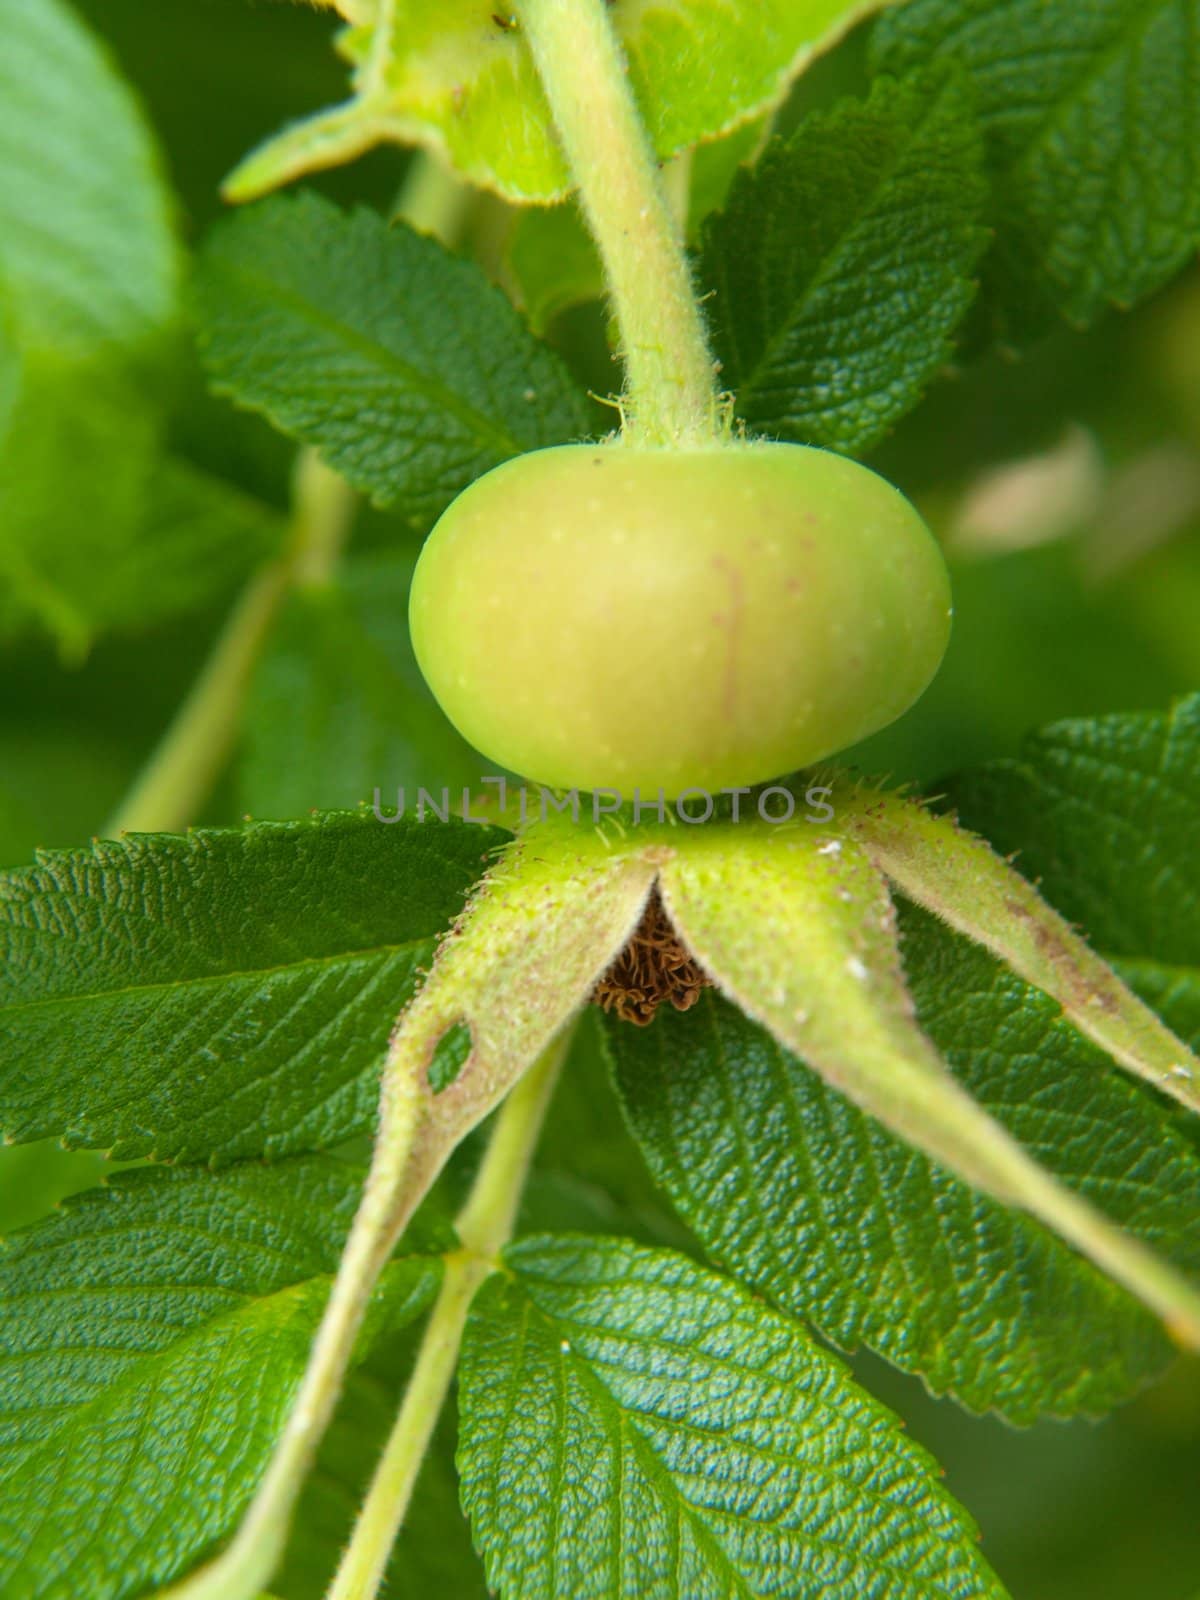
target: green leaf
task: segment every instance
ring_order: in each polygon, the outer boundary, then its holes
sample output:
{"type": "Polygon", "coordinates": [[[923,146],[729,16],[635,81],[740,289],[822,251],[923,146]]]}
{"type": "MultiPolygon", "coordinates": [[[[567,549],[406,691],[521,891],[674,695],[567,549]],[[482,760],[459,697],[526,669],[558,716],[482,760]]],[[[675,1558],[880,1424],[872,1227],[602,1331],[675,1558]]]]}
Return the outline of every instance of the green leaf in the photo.
{"type": "Polygon", "coordinates": [[[239,809],[255,816],[300,816],[313,809],[371,803],[377,789],[386,815],[396,811],[398,789],[413,804],[422,785],[438,800],[447,787],[457,803],[465,787],[475,792],[488,765],[455,732],[433,700],[415,664],[407,627],[407,601],[413,558],[384,552],[345,561],[332,585],[298,590],[288,603],[255,678],[244,720],[243,751],[238,777],[239,809]]]}
{"type": "Polygon", "coordinates": [[[436,241],[362,210],[346,215],[310,192],[271,201],[216,227],[202,256],[198,283],[202,344],[217,389],[266,416],[285,433],[317,448],[332,467],[381,504],[398,503],[414,521],[429,521],[473,478],[512,455],[585,435],[592,425],[587,405],[556,356],[533,339],[505,298],[476,266],[449,253],[436,241]]]}
{"type": "Polygon", "coordinates": [[[83,385],[77,365],[53,381],[23,395],[16,429],[0,453],[0,574],[8,583],[0,592],[0,632],[22,636],[35,623],[56,636],[67,661],[78,661],[98,634],[118,629],[129,631],[192,612],[215,598],[224,598],[253,565],[278,552],[284,533],[284,519],[276,511],[179,457],[159,450],[159,423],[143,397],[124,381],[98,371],[83,385]]]}
{"type": "Polygon", "coordinates": [[[128,616],[128,568],[144,517],[160,428],[149,404],[126,374],[97,360],[64,362],[56,356],[26,355],[21,362],[20,386],[0,440],[0,636],[21,634],[34,624],[55,636],[67,657],[81,658],[97,632],[128,616]]]}
{"type": "Polygon", "coordinates": [[[1196,820],[1200,812],[1200,694],[1181,699],[1166,713],[1125,714],[1059,723],[1029,738],[1019,760],[996,763],[956,779],[947,790],[964,824],[982,832],[1002,851],[1017,851],[1022,874],[1039,881],[1044,895],[1065,917],[1085,928],[1091,941],[1177,1031],[1200,1051],[1200,864],[1196,820]]]}
{"type": "Polygon", "coordinates": [[[182,456],[164,453],[157,461],[148,486],[141,525],[123,566],[120,620],[126,626],[188,613],[229,592],[253,567],[279,553],[285,536],[287,519],[274,508],[225,479],[196,466],[182,456]]]}
{"type": "Polygon", "coordinates": [[[899,84],[882,79],[866,102],[848,101],[807,118],[787,143],[776,142],[734,181],[726,208],[704,230],[700,267],[723,384],[734,391],[738,413],[754,432],[857,454],[871,447],[913,405],[951,353],[951,337],[976,292],[972,273],[987,241],[980,222],[987,191],[979,132],[959,75],[937,75],[899,84]]]}
{"type": "Polygon", "coordinates": [[[796,1322],[680,1256],[615,1240],[547,1236],[523,1241],[505,1253],[510,1277],[491,1279],[473,1306],[462,1357],[460,1466],[465,1504],[493,1586],[503,1599],[703,1600],[764,1595],[852,1600],[869,1593],[900,1600],[1000,1597],[1005,1592],[980,1555],[974,1526],[938,1482],[935,1462],[902,1434],[895,1417],[853,1385],[840,1362],[817,1347],[796,1322]]]}
{"type": "Polygon", "coordinates": [[[551,207],[529,207],[517,214],[506,245],[506,264],[518,300],[535,331],[542,333],[559,313],[581,303],[601,298],[604,293],[604,278],[599,256],[577,204],[569,202],[551,207]]]}
{"type": "Polygon", "coordinates": [[[369,815],[335,815],[288,824],[127,839],[40,857],[36,866],[0,877],[0,1124],[17,1140],[59,1135],[76,1145],[116,1147],[118,1154],[197,1160],[280,1155],[334,1144],[371,1126],[389,1031],[432,953],[434,938],[449,923],[501,834],[485,827],[415,821],[385,827],[369,815]]]}
{"type": "MultiPolygon", "coordinates": [[[[663,902],[680,937],[720,988],[820,1076],[895,1133],[981,1191],[1036,1217],[1154,1309],[1183,1343],[1200,1348],[1200,1287],[1055,1177],[964,1090],[916,1022],[904,978],[892,904],[882,875],[856,837],[857,816],[826,839],[800,819],[773,827],[751,821],[731,830],[694,829],[686,851],[664,864],[660,885],[663,902]]],[[[835,789],[839,810],[850,810],[849,796],[835,789]]]]}
{"type": "Polygon", "coordinates": [[[1038,331],[1047,312],[1056,309],[1074,323],[1088,326],[1112,305],[1128,306],[1157,289],[1183,266],[1200,242],[1200,101],[1195,88],[1200,66],[1200,7],[1195,0],[1085,0],[1069,5],[1045,4],[1043,0],[911,0],[879,23],[874,42],[875,65],[899,74],[932,60],[949,58],[967,67],[975,83],[999,200],[999,237],[988,282],[1008,331],[1019,337],[1038,331]]]}
{"type": "Polygon", "coordinates": [[[60,0],[4,0],[4,52],[0,53],[0,280],[8,287],[22,343],[81,354],[103,347],[135,345],[158,333],[173,316],[179,267],[169,205],[152,142],[136,104],[99,46],[60,0]]]}
{"type": "MultiPolygon", "coordinates": [[[[307,172],[349,160],[382,142],[419,143],[448,159],[470,180],[517,202],[563,199],[571,183],[527,45],[504,11],[496,12],[471,0],[441,0],[436,10],[414,0],[378,7],[370,0],[341,0],[338,8],[351,24],[338,43],[353,69],[354,95],[348,102],[291,127],[252,153],[226,183],[228,196],[245,201],[307,172]]],[[[630,79],[656,152],[664,159],[689,146],[718,137],[779,105],[798,72],[889,0],[726,0],[719,8],[704,0],[670,0],[650,7],[633,0],[616,0],[614,20],[629,61],[630,79]]]]}
{"type": "MultiPolygon", "coordinates": [[[[1175,1353],[1160,1327],[1134,1300],[1032,1219],[994,1203],[886,1132],[726,1001],[708,995],[687,1014],[663,1013],[648,1031],[610,1020],[606,1033],[626,1113],[656,1176],[710,1253],[727,1269],[849,1350],[863,1343],[975,1411],[998,1410],[1011,1422],[1105,1412],[1164,1369],[1175,1353]]],[[[1200,1275],[1200,1159],[1168,1119],[1073,1032],[1049,1002],[925,915],[908,909],[903,918],[905,968],[922,1023],[969,1093],[1049,1169],[1179,1267],[1200,1275]]]]}
{"type": "MultiPolygon", "coordinates": [[[[6,1600],[111,1600],[144,1592],[176,1574],[232,1525],[252,1491],[297,1385],[358,1196],[362,1171],[331,1158],[309,1156],[268,1168],[255,1164],[215,1175],[198,1170],[132,1172],[66,1205],[62,1214],[13,1239],[0,1258],[0,1291],[7,1306],[0,1345],[0,1581],[6,1600]]],[[[420,1314],[436,1292],[441,1263],[432,1255],[397,1259],[383,1274],[359,1350],[420,1314]]]]}
{"type": "Polygon", "coordinates": [[[5,1146],[0,1151],[0,1239],[17,1229],[40,1220],[51,1211],[68,1195],[91,1187],[102,1179],[105,1163],[103,1156],[94,1152],[65,1151],[56,1143],[48,1141],[27,1145],[5,1146]]]}

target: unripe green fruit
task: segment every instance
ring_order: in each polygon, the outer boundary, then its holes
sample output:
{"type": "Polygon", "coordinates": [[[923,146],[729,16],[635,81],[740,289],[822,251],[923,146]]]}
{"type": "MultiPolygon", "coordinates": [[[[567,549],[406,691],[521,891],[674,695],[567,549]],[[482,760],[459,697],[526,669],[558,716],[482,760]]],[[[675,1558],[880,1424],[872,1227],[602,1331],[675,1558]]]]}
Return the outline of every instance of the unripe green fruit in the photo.
{"type": "Polygon", "coordinates": [[[471,743],[494,762],[549,787],[617,790],[626,798],[753,785],[823,758],[893,721],[921,695],[942,660],[950,625],[950,589],[940,550],[913,507],[879,476],[844,457],[796,445],[761,443],[686,450],[569,444],[507,461],[474,483],[445,512],[425,544],[412,585],[409,620],[418,663],[447,716],[471,743]]]}

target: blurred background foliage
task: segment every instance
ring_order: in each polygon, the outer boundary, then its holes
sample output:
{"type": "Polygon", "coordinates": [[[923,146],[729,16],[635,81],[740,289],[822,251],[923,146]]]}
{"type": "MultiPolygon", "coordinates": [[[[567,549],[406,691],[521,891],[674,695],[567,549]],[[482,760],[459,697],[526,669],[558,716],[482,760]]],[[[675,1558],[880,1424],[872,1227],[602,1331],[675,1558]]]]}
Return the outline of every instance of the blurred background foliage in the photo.
{"type": "MultiPolygon", "coordinates": [[[[872,460],[921,504],[946,544],[956,582],[955,638],[939,680],[910,716],[850,755],[865,768],[927,783],[959,767],[1014,752],[1025,730],[1061,717],[1155,707],[1200,684],[1200,273],[1195,270],[1137,311],[1082,336],[1064,328],[1018,359],[993,350],[949,372],[872,460]]],[[[1200,1586],[1200,1365],[1183,1363],[1154,1391],[1100,1424],[1046,1424],[1022,1433],[931,1400],[918,1384],[865,1357],[860,1374],[944,1463],[951,1486],[979,1519],[990,1557],[1019,1600],[1191,1600],[1200,1586]]],[[[363,509],[337,589],[295,598],[253,686],[242,755],[213,797],[203,821],[222,822],[368,800],[373,784],[464,782],[470,765],[423,694],[400,619],[418,536],[403,519],[363,509]]],[[[0,864],[20,865],[37,846],[81,843],[104,823],[192,681],[243,573],[234,561],[196,607],[101,634],[81,660],[44,637],[25,633],[0,644],[0,864]]],[[[139,94],[163,149],[188,246],[220,212],[219,181],[266,132],[343,94],[344,70],[331,51],[329,14],[261,0],[76,0],[139,94]]],[[[677,1244],[684,1235],[655,1194],[616,1112],[589,1030],[551,1121],[527,1209],[531,1222],[612,1227],[677,1244]]],[[[168,426],[178,456],[236,491],[241,540],[249,521],[268,543],[287,510],[291,449],[262,424],[210,399],[186,357],[173,376],[168,426]]],[[[475,223],[481,256],[496,277],[526,290],[548,336],[594,393],[616,389],[603,310],[586,296],[590,266],[569,217],[557,216],[559,282],[532,284],[503,207],[485,202],[475,223]]],[[[103,1157],[34,1144],[0,1152],[0,1229],[21,1226],[104,1171],[103,1157]]],[[[337,201],[391,208],[404,175],[404,155],[383,150],[315,181],[337,201]]],[[[862,87],[861,29],[802,78],[780,123],[862,87]]],[[[697,181],[719,187],[722,161],[709,155],[697,181]]]]}

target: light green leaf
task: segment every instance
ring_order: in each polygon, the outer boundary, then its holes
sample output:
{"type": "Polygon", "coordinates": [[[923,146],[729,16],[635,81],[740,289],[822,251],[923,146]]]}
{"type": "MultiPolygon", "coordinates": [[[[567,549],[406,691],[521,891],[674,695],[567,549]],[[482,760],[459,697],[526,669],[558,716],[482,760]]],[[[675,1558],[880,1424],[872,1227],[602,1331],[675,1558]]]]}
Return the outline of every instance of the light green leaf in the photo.
{"type": "MultiPolygon", "coordinates": [[[[418,0],[396,0],[385,7],[372,0],[341,0],[339,8],[352,25],[340,38],[341,50],[353,66],[353,99],[289,129],[251,154],[226,183],[228,195],[247,200],[307,172],[354,158],[380,142],[421,144],[447,158],[470,180],[517,202],[561,200],[571,185],[528,48],[506,13],[470,0],[443,0],[433,9],[418,0]]],[[[779,104],[796,75],[860,21],[890,0],[730,0],[716,8],[706,0],[671,0],[648,6],[640,0],[615,0],[614,19],[629,60],[631,82],[656,151],[661,158],[734,129],[779,104]]]]}
{"type": "Polygon", "coordinates": [[[159,457],[148,484],[141,525],[123,566],[120,622],[127,626],[194,611],[226,593],[255,566],[280,552],[286,532],[286,520],[280,512],[230,482],[169,451],[159,457]]]}
{"type": "Polygon", "coordinates": [[[857,787],[837,797],[844,824],[901,892],[1004,960],[1016,973],[1057,1000],[1076,1027],[1123,1066],[1195,1111],[1200,1109],[1200,1060],[1143,1004],[1030,883],[980,839],[904,797],[857,787]]]}
{"type": "Polygon", "coordinates": [[[686,850],[664,865],[660,885],[665,906],[684,942],[723,990],[827,1082],[907,1141],[986,1194],[1029,1212],[1100,1266],[1161,1316],[1182,1341],[1200,1348],[1200,1289],[1060,1183],[964,1091],[917,1024],[903,978],[893,911],[884,880],[849,831],[826,837],[800,820],[772,827],[754,823],[737,828],[736,849],[719,829],[695,830],[686,850]]]}
{"type": "Polygon", "coordinates": [[[151,140],[137,106],[100,47],[60,0],[4,0],[0,84],[0,279],[7,285],[22,343],[81,355],[116,346],[128,349],[159,333],[174,314],[179,267],[167,196],[151,140]]]}
{"type": "Polygon", "coordinates": [[[99,633],[132,630],[193,611],[228,594],[252,567],[280,549],[285,521],[278,512],[177,456],[161,451],[156,410],[128,383],[100,370],[83,383],[77,364],[24,391],[15,430],[0,455],[0,631],[20,636],[35,624],[57,636],[67,662],[79,660],[99,633]]]}
{"type": "MultiPolygon", "coordinates": [[[[110,1600],[142,1593],[178,1572],[235,1521],[255,1484],[296,1387],[358,1194],[362,1171],[331,1158],[307,1157],[277,1165],[236,1167],[218,1175],[196,1170],[130,1172],[68,1204],[62,1214],[13,1239],[0,1257],[0,1288],[6,1307],[0,1350],[0,1583],[7,1600],[110,1600]]],[[[358,1355],[380,1336],[419,1315],[436,1291],[441,1266],[436,1256],[414,1255],[393,1262],[381,1280],[358,1355]]]]}
{"type": "Polygon", "coordinates": [[[19,388],[0,439],[0,634],[14,636],[35,624],[56,637],[66,657],[81,658],[97,632],[127,617],[129,571],[146,510],[160,427],[151,406],[126,374],[97,360],[64,362],[56,356],[28,355],[22,358],[19,388]]]}
{"type": "Polygon", "coordinates": [[[579,209],[572,201],[550,207],[530,207],[519,213],[513,223],[506,247],[506,264],[516,296],[535,331],[542,333],[559,313],[575,305],[604,296],[604,278],[599,256],[579,209]]]}
{"type": "Polygon", "coordinates": [[[592,422],[586,401],[554,354],[533,339],[503,295],[474,264],[454,256],[434,240],[362,210],[346,215],[313,193],[276,199],[218,226],[203,253],[198,280],[202,343],[217,390],[268,416],[281,431],[316,448],[332,467],[380,503],[398,503],[415,522],[428,522],[471,480],[509,456],[586,435],[592,422]]]}
{"type": "Polygon", "coordinates": [[[734,392],[737,412],[754,432],[851,453],[867,451],[910,408],[950,356],[952,336],[975,294],[974,270],[988,238],[981,223],[987,190],[979,132],[960,75],[879,81],[866,102],[849,101],[806,118],[786,144],[776,141],[733,185],[726,207],[705,228],[699,268],[723,384],[734,392]]]}
{"type": "Polygon", "coordinates": [[[1128,306],[1153,292],[1181,268],[1200,243],[1200,99],[1195,90],[1200,67],[1200,7],[1195,0],[1084,0],[1065,6],[1041,0],[910,0],[879,23],[874,39],[876,67],[900,74],[935,59],[951,59],[967,67],[975,83],[1001,206],[998,244],[988,277],[1007,331],[1021,336],[1039,331],[1047,310],[1057,309],[1075,324],[1090,325],[1111,305],[1128,306]]]}
{"type": "Polygon", "coordinates": [[[414,820],[390,826],[356,814],[177,836],[143,836],[40,857],[36,866],[0,877],[0,1123],[12,1139],[63,1135],[71,1144],[117,1148],[119,1154],[190,1160],[275,1156],[335,1144],[371,1126],[390,1026],[432,954],[434,937],[449,923],[502,833],[482,827],[414,820]]]}
{"type": "Polygon", "coordinates": [[[1006,1593],[980,1554],[974,1525],[938,1482],[936,1463],[902,1434],[895,1418],[853,1384],[840,1363],[815,1345],[800,1325],[734,1285],[671,1252],[646,1250],[619,1240],[547,1235],[524,1240],[505,1253],[509,1277],[493,1277],[471,1310],[460,1375],[461,1435],[459,1455],[465,1505],[500,1600],[746,1600],[754,1596],[856,1600],[869,1593],[900,1600],[983,1600],[1006,1593]]]}
{"type": "Polygon", "coordinates": [[[385,814],[394,814],[400,789],[413,804],[422,785],[438,800],[446,787],[458,802],[465,787],[475,790],[486,764],[457,734],[433,700],[415,664],[407,627],[407,601],[413,558],[381,552],[342,562],[335,583],[296,591],[282,615],[254,681],[244,720],[243,751],[238,774],[239,810],[260,817],[301,816],[313,809],[371,803],[378,789],[385,814]]]}

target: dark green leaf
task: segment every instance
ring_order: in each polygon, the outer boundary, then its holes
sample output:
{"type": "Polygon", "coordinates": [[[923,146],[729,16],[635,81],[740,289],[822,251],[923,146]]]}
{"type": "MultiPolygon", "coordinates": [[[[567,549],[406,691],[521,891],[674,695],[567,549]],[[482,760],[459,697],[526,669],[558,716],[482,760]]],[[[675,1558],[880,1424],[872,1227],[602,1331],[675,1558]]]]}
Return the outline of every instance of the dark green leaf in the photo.
{"type": "Polygon", "coordinates": [[[1200,1045],[1200,694],[1181,700],[1167,713],[1125,714],[1059,723],[1027,739],[1021,759],[999,762],[957,779],[947,789],[965,825],[986,835],[1001,851],[1019,851],[1018,865],[1026,876],[1038,880],[1047,899],[1064,915],[1084,928],[1093,943],[1187,1041],[1200,1045]]]}
{"type": "Polygon", "coordinates": [[[381,503],[399,503],[413,519],[430,519],[473,478],[511,455],[584,435],[592,427],[587,404],[555,356],[532,337],[503,296],[476,266],[449,253],[438,242],[363,210],[346,215],[310,192],[266,202],[217,226],[202,257],[198,287],[205,352],[217,387],[245,406],[266,413],[279,429],[317,448],[349,481],[381,503]]]}
{"type": "Polygon", "coordinates": [[[737,411],[754,432],[854,453],[868,449],[912,406],[951,352],[951,337],[975,293],[973,270],[986,241],[980,219],[986,192],[978,130],[958,76],[879,83],[867,102],[847,101],[807,119],[788,143],[774,143],[757,164],[735,178],[726,209],[705,228],[700,264],[724,384],[735,392],[737,411]]]}
{"type": "Polygon", "coordinates": [[[852,1383],[839,1362],[816,1346],[798,1323],[683,1257],[614,1240],[548,1235],[524,1241],[505,1253],[510,1276],[491,1279],[471,1312],[460,1377],[461,1434],[459,1460],[465,1504],[494,1589],[506,1600],[747,1600],[755,1596],[858,1600],[867,1593],[899,1600],[982,1600],[1005,1593],[980,1554],[973,1525],[938,1482],[934,1462],[900,1432],[896,1419],[852,1383]]]}
{"type": "Polygon", "coordinates": [[[389,1031],[432,954],[434,938],[456,915],[490,848],[505,836],[493,829],[431,820],[383,826],[369,814],[331,815],[300,822],[170,836],[144,836],[41,857],[34,867],[0,878],[0,1123],[17,1139],[62,1135],[75,1145],[116,1146],[120,1154],[192,1159],[275,1156],[334,1144],[371,1125],[389,1031]]]}
{"type": "Polygon", "coordinates": [[[1200,242],[1200,10],[1199,0],[1074,0],[1068,5],[1038,0],[911,0],[882,17],[874,37],[876,66],[897,74],[942,58],[965,65],[974,80],[999,196],[999,240],[987,278],[1010,330],[1019,336],[1039,329],[1047,306],[1086,326],[1112,305],[1128,306],[1158,288],[1181,268],[1200,242]]]}
{"type": "Polygon", "coordinates": [[[286,609],[255,679],[248,704],[238,786],[242,810],[256,816],[301,816],[315,807],[349,806],[372,801],[377,788],[387,815],[395,811],[400,788],[414,801],[419,785],[438,796],[447,787],[457,802],[465,786],[476,794],[490,765],[470,750],[434,702],[414,661],[407,626],[407,602],[413,562],[409,557],[387,553],[346,561],[332,585],[296,592],[286,609]]]}
{"type": "MultiPolygon", "coordinates": [[[[620,1090],[648,1161],[688,1223],[719,1262],[850,1349],[863,1342],[974,1410],[995,1409],[1016,1422],[1108,1410],[1166,1367],[1174,1351],[1155,1318],[1038,1224],[977,1194],[866,1117],[726,1002],[710,997],[685,1015],[666,1014],[645,1034],[618,1023],[609,1032],[620,1090]]],[[[1200,1273],[1200,1161],[1171,1122],[1059,1017],[1055,1006],[925,916],[906,916],[905,960],[922,1021],[970,1093],[1047,1167],[1169,1258],[1200,1273]]]]}
{"type": "MultiPolygon", "coordinates": [[[[362,1171],[328,1157],[307,1157],[274,1166],[237,1166],[218,1176],[197,1170],[130,1172],[66,1205],[63,1213],[13,1239],[0,1257],[0,1289],[6,1305],[0,1348],[0,1583],[7,1600],[110,1600],[140,1594],[185,1568],[233,1526],[253,1490],[297,1387],[359,1192],[362,1171]]],[[[440,1267],[437,1256],[409,1255],[387,1267],[360,1348],[418,1316],[436,1292],[440,1267]]]]}
{"type": "MultiPolygon", "coordinates": [[[[1173,1352],[1156,1325],[1129,1298],[1027,1218],[993,1206],[883,1134],[731,1008],[711,999],[686,1017],[664,1016],[646,1036],[614,1023],[608,1033],[629,1115],[652,1166],[690,1225],[720,1260],[848,1346],[862,1341],[975,1409],[996,1408],[1015,1420],[1108,1409],[1164,1367],[1173,1352]]],[[[1067,723],[1032,740],[1025,762],[999,764],[952,786],[965,820],[1006,850],[1026,845],[1020,864],[1164,1015],[1185,1038],[1200,1038],[1200,865],[1195,847],[1200,801],[1200,696],[1163,715],[1067,723]]],[[[1047,1167],[1184,1270],[1200,1273],[1200,1161],[1176,1114],[1123,1077],[1065,1023],[1054,1006],[931,919],[905,908],[905,960],[921,1020],[968,1090],[1047,1167]]]]}

